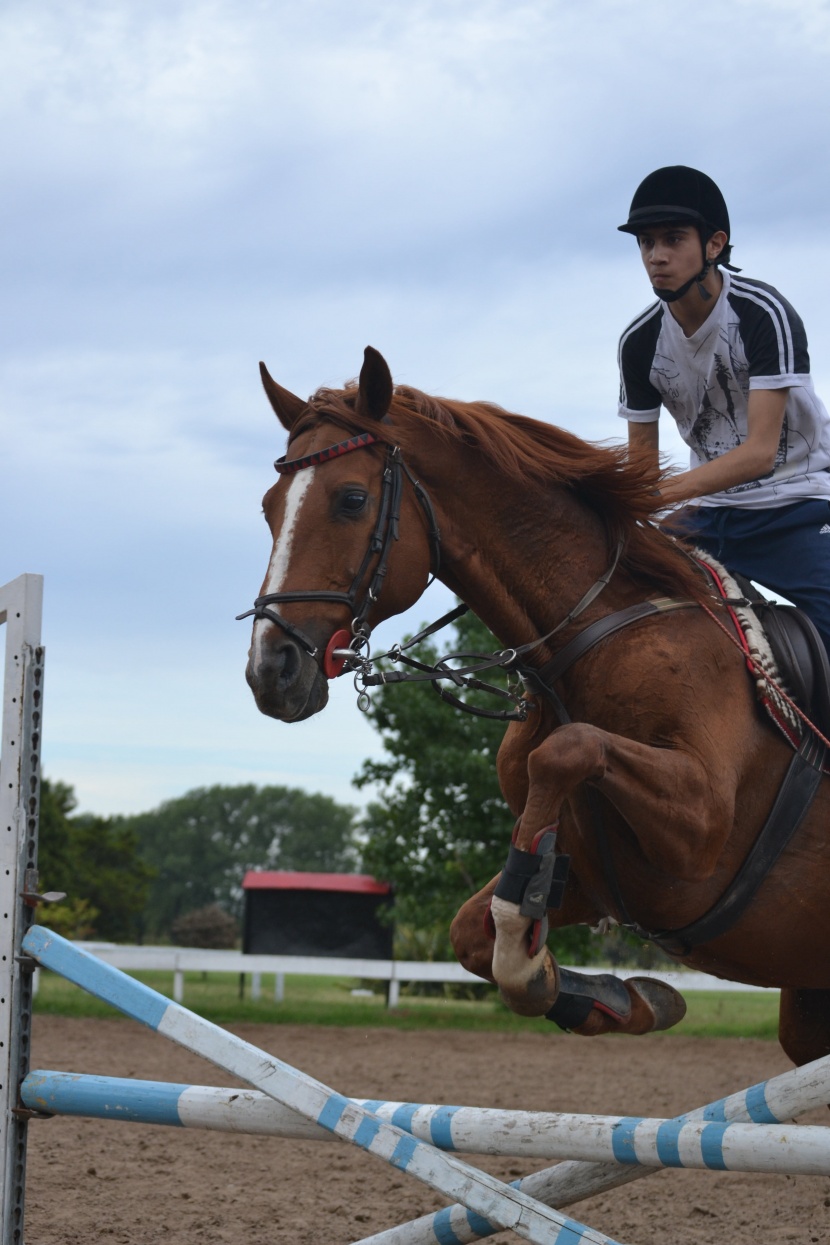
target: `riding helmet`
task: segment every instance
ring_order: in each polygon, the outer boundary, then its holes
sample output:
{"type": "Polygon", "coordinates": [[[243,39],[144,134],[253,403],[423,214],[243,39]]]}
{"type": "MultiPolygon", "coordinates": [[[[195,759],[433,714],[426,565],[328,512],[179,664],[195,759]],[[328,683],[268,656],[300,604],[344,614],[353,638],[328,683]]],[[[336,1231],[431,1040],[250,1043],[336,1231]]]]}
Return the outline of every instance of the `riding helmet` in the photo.
{"type": "Polygon", "coordinates": [[[723,195],[714,181],[704,173],[683,165],[662,167],[648,175],[637,188],[631,203],[628,221],[617,228],[621,231],[636,235],[648,224],[688,221],[706,230],[709,234],[723,230],[729,239],[731,230],[727,208],[723,195]]]}
{"type": "Polygon", "coordinates": [[[683,297],[695,283],[702,299],[709,301],[711,297],[703,282],[714,264],[721,264],[735,272],[731,265],[730,222],[724,197],[715,182],[705,174],[688,166],[676,165],[663,167],[648,175],[637,188],[631,203],[628,221],[617,229],[636,236],[648,225],[687,222],[697,227],[703,251],[703,264],[699,273],[674,291],[654,287],[654,293],[664,302],[673,302],[683,297]],[[718,230],[727,234],[727,242],[714,260],[706,259],[706,242],[718,230]]]}

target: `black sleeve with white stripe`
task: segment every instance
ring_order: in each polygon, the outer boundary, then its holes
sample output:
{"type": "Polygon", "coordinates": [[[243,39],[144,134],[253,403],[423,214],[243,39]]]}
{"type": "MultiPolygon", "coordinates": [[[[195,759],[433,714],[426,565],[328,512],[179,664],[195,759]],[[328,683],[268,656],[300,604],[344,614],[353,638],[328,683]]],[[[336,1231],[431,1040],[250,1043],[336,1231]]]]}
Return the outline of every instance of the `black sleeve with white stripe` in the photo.
{"type": "Polygon", "coordinates": [[[618,358],[620,373],[620,411],[640,412],[644,413],[659,410],[662,400],[661,394],[651,382],[650,378],[662,317],[650,311],[627,328],[620,339],[618,358]]]}
{"type": "Polygon", "coordinates": [[[733,277],[729,297],[739,319],[740,331],[747,357],[750,378],[801,375],[809,374],[810,368],[806,334],[803,323],[795,310],[774,288],[759,281],[733,277]]]}

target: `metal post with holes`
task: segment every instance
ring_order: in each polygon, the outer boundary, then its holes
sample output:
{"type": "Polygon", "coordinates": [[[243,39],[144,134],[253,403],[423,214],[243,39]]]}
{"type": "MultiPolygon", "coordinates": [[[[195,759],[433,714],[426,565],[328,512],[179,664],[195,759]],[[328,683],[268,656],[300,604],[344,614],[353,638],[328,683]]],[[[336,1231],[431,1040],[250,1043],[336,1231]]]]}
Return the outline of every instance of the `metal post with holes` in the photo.
{"type": "Polygon", "coordinates": [[[0,1093],[2,1166],[0,1170],[0,1205],[2,1209],[2,1245],[23,1245],[27,1113],[19,1111],[18,1089],[29,1067],[33,967],[21,953],[21,942],[33,918],[38,889],[37,856],[44,651],[40,644],[43,577],[26,573],[0,588],[0,633],[5,641],[2,725],[0,739],[0,969],[0,1093]]]}

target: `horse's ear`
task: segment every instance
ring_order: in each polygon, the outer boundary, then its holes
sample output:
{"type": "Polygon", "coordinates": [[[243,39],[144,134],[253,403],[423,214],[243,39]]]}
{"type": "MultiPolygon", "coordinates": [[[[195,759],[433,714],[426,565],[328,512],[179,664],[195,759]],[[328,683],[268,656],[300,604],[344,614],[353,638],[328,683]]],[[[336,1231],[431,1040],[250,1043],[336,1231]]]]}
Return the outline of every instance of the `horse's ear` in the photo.
{"type": "Polygon", "coordinates": [[[284,428],[290,432],[299,417],[307,408],[308,404],[273,380],[264,363],[260,362],[259,366],[263,386],[270,403],[273,409],[284,428]]]}
{"type": "Polygon", "coordinates": [[[358,394],[356,404],[356,414],[364,418],[380,421],[387,413],[393,397],[393,382],[389,368],[383,356],[371,346],[366,346],[364,353],[364,361],[360,372],[358,394]]]}

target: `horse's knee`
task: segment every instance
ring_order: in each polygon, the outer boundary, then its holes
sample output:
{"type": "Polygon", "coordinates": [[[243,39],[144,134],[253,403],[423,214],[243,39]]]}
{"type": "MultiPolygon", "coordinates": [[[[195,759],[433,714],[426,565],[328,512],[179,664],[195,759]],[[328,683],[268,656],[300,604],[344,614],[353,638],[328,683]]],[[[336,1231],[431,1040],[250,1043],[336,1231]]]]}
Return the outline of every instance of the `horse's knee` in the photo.
{"type": "Polygon", "coordinates": [[[531,782],[555,786],[564,790],[569,790],[578,783],[589,780],[600,781],[605,774],[606,766],[605,746],[602,732],[588,723],[571,723],[555,730],[528,758],[528,770],[531,782]]]}

